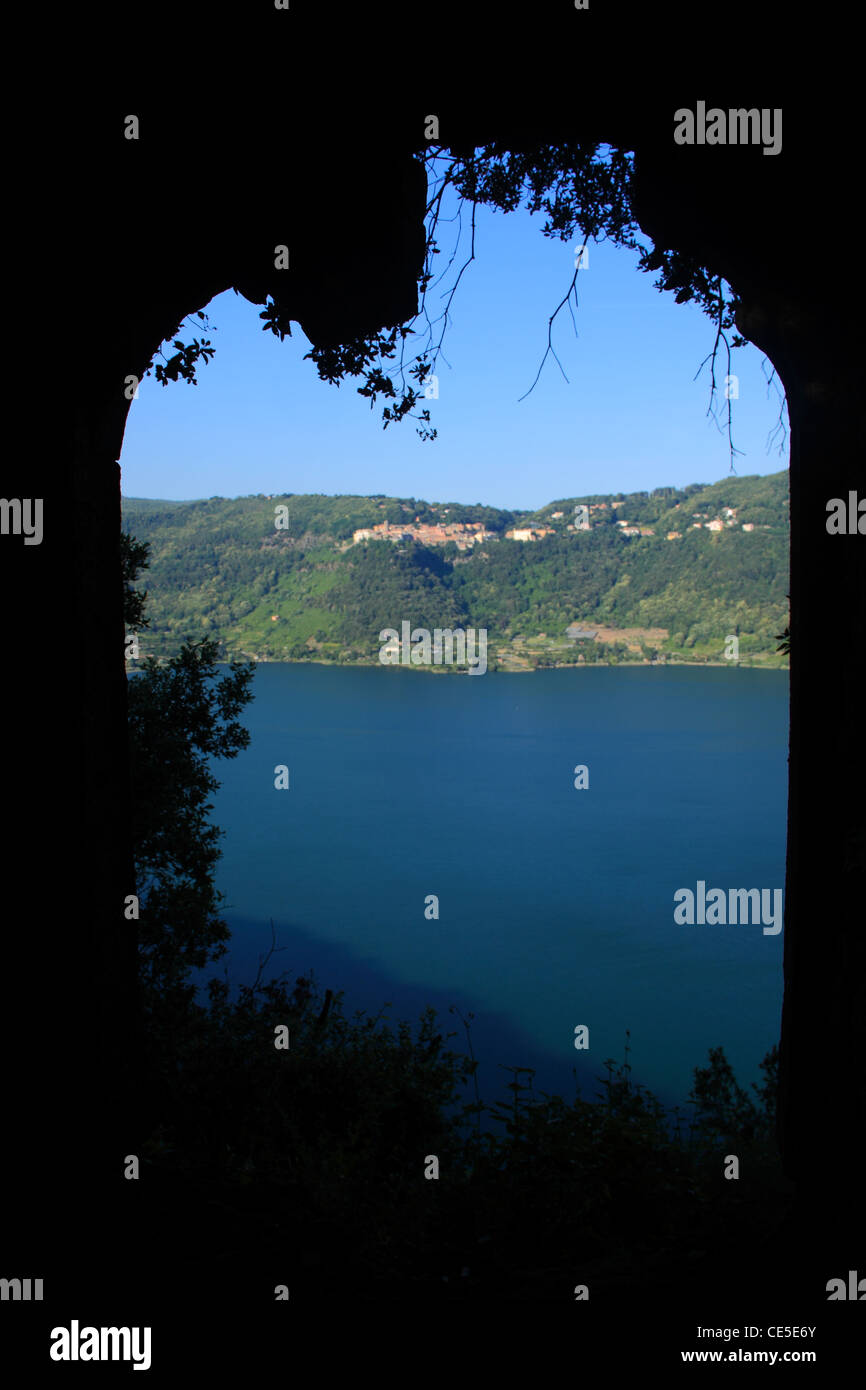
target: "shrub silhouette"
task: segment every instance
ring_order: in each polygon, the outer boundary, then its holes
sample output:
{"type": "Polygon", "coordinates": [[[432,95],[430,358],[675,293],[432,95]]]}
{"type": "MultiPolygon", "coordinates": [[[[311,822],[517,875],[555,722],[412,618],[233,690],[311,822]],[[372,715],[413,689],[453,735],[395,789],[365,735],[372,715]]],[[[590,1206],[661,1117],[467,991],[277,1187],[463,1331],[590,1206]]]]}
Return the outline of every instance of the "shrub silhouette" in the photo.
{"type": "Polygon", "coordinates": [[[513,1068],[512,1102],[467,1100],[466,1085],[476,1076],[474,1059],[453,1049],[429,1008],[415,1026],[361,1013],[345,1017],[342,993],[322,992],[312,975],[242,986],[233,999],[227,980],[211,980],[206,1001],[186,1005],[173,1033],[172,1064],[164,1063],[160,1118],[143,1151],[152,1167],[186,1177],[234,1216],[246,1247],[261,1252],[288,1240],[308,1279],[326,1250],[330,1267],[363,1278],[366,1291],[407,1295],[412,1288],[448,1285],[438,1293],[470,1298],[503,1289],[526,1298],[566,1286],[576,1261],[593,1270],[596,1283],[620,1271],[680,1264],[684,1251],[698,1252],[768,1228],[781,1211],[785,1194],[771,1137],[775,1049],[764,1061],[767,1083],[758,1107],[739,1089],[721,1048],[712,1049],[709,1067],[695,1069],[696,1114],[687,1126],[630,1076],[631,1065],[610,1062],[595,1099],[529,1094],[523,1068],[513,1068]],[[721,1176],[731,1143],[748,1156],[753,1180],[742,1195],[721,1176]],[[432,1153],[439,1158],[439,1181],[424,1179],[424,1160],[432,1153]],[[274,1047],[278,1024],[289,1027],[289,1049],[274,1047]]]}

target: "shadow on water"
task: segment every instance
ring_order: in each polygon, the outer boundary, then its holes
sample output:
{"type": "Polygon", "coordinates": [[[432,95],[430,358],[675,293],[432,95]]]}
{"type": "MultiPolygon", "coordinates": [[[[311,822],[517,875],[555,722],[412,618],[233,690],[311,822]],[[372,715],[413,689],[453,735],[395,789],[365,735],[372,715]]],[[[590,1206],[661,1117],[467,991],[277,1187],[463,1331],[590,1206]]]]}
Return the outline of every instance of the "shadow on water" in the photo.
{"type": "MultiPolygon", "coordinates": [[[[472,1012],[471,1037],[481,1098],[488,1107],[498,1100],[511,1102],[513,1094],[506,1089],[514,1077],[502,1067],[534,1067],[534,1095],[544,1091],[571,1101],[575,1095],[575,1071],[583,1100],[594,1100],[601,1089],[597,1078],[605,1071],[600,1058],[590,1063],[576,1052],[561,1058],[542,1048],[502,1014],[483,1007],[457,988],[447,992],[430,986],[395,979],[372,960],[359,958],[340,944],[318,939],[303,929],[274,919],[275,951],[262,972],[262,983],[272,982],[284,973],[289,981],[313,972],[318,986],[344,992],[343,1013],[349,1020],[360,1010],[376,1016],[387,1001],[392,1004],[383,1017],[394,1027],[402,1019],[414,1024],[426,1007],[433,1007],[447,1047],[462,1055],[469,1055],[465,1032],[459,1016],[449,1013],[449,1006],[455,1005],[465,1019],[472,1012]]],[[[233,933],[226,955],[216,964],[190,976],[201,992],[212,976],[227,978],[234,998],[240,986],[255,981],[261,959],[267,955],[273,940],[270,923],[225,911],[224,918],[233,933]]],[[[463,1089],[463,1100],[474,1100],[474,1087],[470,1079],[463,1089]]]]}

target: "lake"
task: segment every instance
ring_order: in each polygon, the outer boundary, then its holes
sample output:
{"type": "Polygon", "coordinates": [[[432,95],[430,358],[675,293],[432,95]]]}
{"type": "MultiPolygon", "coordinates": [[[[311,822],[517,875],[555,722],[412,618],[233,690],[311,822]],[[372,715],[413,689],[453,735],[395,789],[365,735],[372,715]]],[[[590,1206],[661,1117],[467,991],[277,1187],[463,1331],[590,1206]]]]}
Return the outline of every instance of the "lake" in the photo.
{"type": "Polygon", "coordinates": [[[592,1097],[606,1057],[622,1060],[627,1028],[630,1032],[632,1075],[669,1105],[686,1103],[694,1069],[721,1043],[742,1085],[759,1079],[758,1063],[780,1035],[783,933],[766,935],[761,923],[678,925],[673,894],[680,888],[784,888],[788,715],[788,673],[734,668],[596,667],[474,677],[395,668],[345,668],[298,664],[259,664],[244,718],[251,745],[233,761],[213,765],[221,784],[211,819],[226,831],[217,878],[233,938],[226,963],[232,980],[252,980],[274,924],[281,950],[268,974],[314,972],[321,986],[345,990],[345,1013],[391,1004],[390,1017],[413,1019],[430,1002],[462,1051],[464,1030],[447,1005],[475,1013],[472,1031],[482,1097],[489,1103],[510,1079],[501,1065],[536,1067],[535,1087],[572,1096],[576,1066],[583,1096],[592,1097]],[[574,1049],[576,1026],[589,1027],[589,1052],[574,1049]],[[275,789],[276,765],[289,768],[289,789],[275,789]],[[429,894],[439,897],[438,921],[424,916],[429,894]],[[588,788],[575,789],[575,766],[588,768],[588,788]]]}

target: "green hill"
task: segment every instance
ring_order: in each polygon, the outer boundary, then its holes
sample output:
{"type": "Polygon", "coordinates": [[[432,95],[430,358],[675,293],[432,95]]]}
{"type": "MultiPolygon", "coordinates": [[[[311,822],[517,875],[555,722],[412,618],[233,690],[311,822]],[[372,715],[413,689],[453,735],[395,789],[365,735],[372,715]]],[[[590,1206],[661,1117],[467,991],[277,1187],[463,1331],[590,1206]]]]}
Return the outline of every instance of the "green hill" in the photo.
{"type": "Polygon", "coordinates": [[[532,512],[384,497],[297,495],[178,502],[123,498],[123,527],[151,547],[151,563],[143,578],[151,627],[141,638],[142,654],[168,657],[186,640],[207,636],[220,640],[225,659],[296,660],[378,663],[379,631],[408,619],[415,628],[471,627],[488,630],[488,668],[519,669],[597,661],[723,661],[727,636],[738,636],[740,664],[784,666],[776,638],[788,622],[788,477],[780,474],[731,478],[706,486],[562,499],[532,512]],[[473,547],[376,538],[352,543],[353,531],[386,523],[398,528],[480,522],[490,535],[473,547]],[[551,533],[529,542],[505,537],[512,528],[550,528],[551,533]],[[590,530],[573,529],[576,505],[588,507],[590,530]],[[565,630],[575,623],[595,637],[570,639],[565,630]],[[278,506],[288,507],[287,528],[275,529],[278,506]]]}

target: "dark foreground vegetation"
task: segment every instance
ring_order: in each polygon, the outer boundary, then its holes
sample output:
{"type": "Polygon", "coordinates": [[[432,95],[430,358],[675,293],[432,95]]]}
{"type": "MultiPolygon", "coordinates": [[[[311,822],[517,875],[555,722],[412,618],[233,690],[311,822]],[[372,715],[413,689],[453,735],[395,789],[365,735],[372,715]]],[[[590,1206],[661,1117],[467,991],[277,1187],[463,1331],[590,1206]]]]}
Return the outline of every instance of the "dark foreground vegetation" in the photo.
{"type": "Polygon", "coordinates": [[[630,1079],[630,1066],[610,1062],[591,1098],[530,1094],[527,1072],[513,1068],[512,1103],[484,1106],[476,1097],[472,1057],[453,1050],[431,1009],[415,1025],[343,1012],[343,1000],[304,978],[246,985],[232,1001],[225,981],[212,980],[208,1001],[151,1021],[149,1061],[157,1086],[157,1120],[143,1149],[145,1182],[179,1183],[211,1212],[212,1224],[199,1231],[188,1256],[194,1266],[208,1258],[251,1269],[264,1297],[285,1283],[294,1299],[336,1295],[351,1279],[356,1297],[573,1300],[579,1283],[597,1300],[634,1281],[676,1280],[708,1256],[732,1255],[770,1233],[784,1214],[786,1193],[773,1140],[776,1049],[762,1063],[767,1084],[751,1099],[738,1087],[721,1048],[713,1050],[708,1067],[696,1069],[691,1117],[668,1114],[653,1096],[630,1079]],[[742,1178],[724,1179],[725,1155],[738,1155],[742,1178]],[[289,1048],[276,1049],[276,1029],[289,1027],[289,1048]],[[431,1155],[438,1157],[439,1178],[424,1177],[431,1155]]]}

